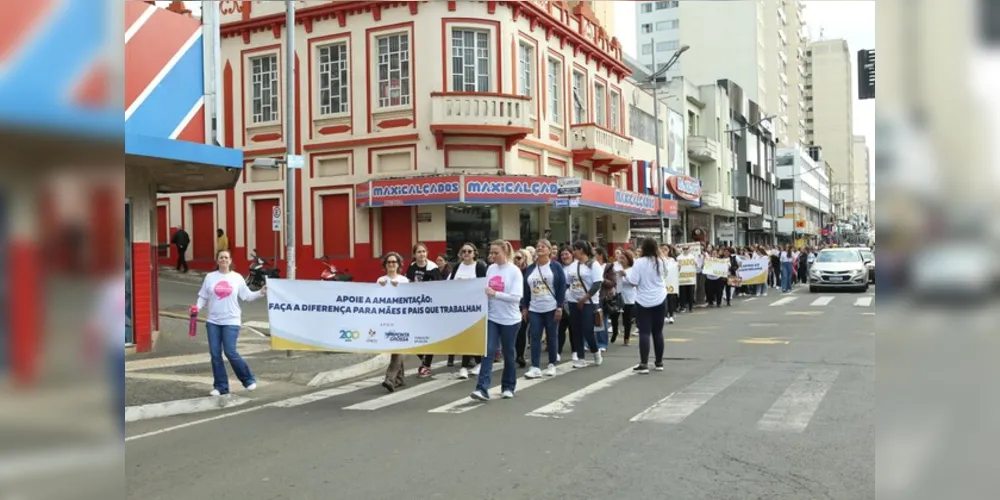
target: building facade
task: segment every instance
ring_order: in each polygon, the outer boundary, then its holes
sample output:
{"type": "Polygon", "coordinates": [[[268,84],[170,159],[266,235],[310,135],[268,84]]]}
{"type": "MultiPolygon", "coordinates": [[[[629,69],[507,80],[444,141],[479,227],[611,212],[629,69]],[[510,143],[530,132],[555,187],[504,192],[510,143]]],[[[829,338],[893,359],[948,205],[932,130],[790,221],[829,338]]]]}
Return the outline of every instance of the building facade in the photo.
{"type": "Polygon", "coordinates": [[[806,83],[807,127],[806,135],[810,145],[822,146],[823,158],[833,167],[834,175],[832,181],[838,196],[842,196],[846,213],[853,214],[857,210],[855,193],[859,180],[855,178],[853,147],[853,84],[850,54],[846,39],[813,41],[806,52],[809,62],[807,66],[808,79],[806,83]]]}
{"type": "Polygon", "coordinates": [[[823,237],[823,230],[830,222],[828,215],[831,206],[830,194],[830,182],[825,164],[812,159],[807,148],[798,147],[778,149],[776,161],[776,174],[779,179],[778,199],[783,210],[778,221],[777,230],[783,241],[791,241],[800,246],[817,242],[823,237]]]}
{"type": "MultiPolygon", "coordinates": [[[[295,116],[284,116],[284,8],[279,2],[219,2],[222,19],[223,130],[226,144],[243,149],[248,165],[254,158],[283,156],[287,140],[305,157],[305,167],[295,172],[297,220],[295,237],[299,278],[318,276],[325,257],[360,280],[374,279],[380,271],[379,256],[391,250],[408,256],[414,243],[425,242],[433,256],[454,253],[464,241],[481,246],[498,237],[523,247],[545,236],[560,244],[577,236],[612,246],[628,243],[630,217],[656,215],[662,205],[668,217],[676,217],[678,203],[637,192],[631,180],[634,157],[653,155],[630,137],[631,109],[645,99],[628,78],[619,41],[608,35],[586,3],[543,2],[337,2],[299,8],[296,15],[295,116]],[[583,192],[576,207],[555,206],[556,180],[566,175],[583,179],[583,192]],[[298,124],[296,137],[284,137],[283,123],[290,118],[298,124]]],[[[227,231],[238,263],[252,252],[284,262],[283,233],[273,230],[272,211],[285,203],[285,171],[246,168],[233,190],[161,196],[156,212],[163,227],[185,227],[193,236],[192,261],[200,267],[211,266],[204,240],[215,227],[227,231]]],[[[161,229],[161,242],[170,235],[161,229]]]]}
{"type": "Polygon", "coordinates": [[[855,184],[853,191],[854,200],[853,203],[861,219],[870,222],[872,210],[871,171],[870,153],[865,136],[854,135],[852,143],[852,150],[853,176],[855,184]]]}

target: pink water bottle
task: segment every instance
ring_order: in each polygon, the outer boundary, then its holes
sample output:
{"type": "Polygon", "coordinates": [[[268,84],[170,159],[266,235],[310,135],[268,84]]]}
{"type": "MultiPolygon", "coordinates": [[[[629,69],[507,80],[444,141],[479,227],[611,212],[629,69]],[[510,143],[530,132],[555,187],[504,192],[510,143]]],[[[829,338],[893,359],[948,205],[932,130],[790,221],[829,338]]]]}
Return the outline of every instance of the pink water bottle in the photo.
{"type": "Polygon", "coordinates": [[[189,337],[196,337],[197,331],[198,309],[196,306],[191,306],[189,313],[190,317],[189,324],[189,337]]]}

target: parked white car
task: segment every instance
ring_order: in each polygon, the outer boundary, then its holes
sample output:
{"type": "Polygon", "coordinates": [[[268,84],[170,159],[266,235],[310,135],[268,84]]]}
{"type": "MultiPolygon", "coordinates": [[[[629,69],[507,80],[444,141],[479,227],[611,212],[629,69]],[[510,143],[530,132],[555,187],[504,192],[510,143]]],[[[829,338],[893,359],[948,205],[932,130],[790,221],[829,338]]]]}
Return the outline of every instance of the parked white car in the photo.
{"type": "Polygon", "coordinates": [[[864,259],[859,248],[834,248],[821,250],[810,269],[809,282],[810,292],[814,293],[823,289],[849,289],[863,291],[867,291],[870,283],[868,263],[864,259]]]}

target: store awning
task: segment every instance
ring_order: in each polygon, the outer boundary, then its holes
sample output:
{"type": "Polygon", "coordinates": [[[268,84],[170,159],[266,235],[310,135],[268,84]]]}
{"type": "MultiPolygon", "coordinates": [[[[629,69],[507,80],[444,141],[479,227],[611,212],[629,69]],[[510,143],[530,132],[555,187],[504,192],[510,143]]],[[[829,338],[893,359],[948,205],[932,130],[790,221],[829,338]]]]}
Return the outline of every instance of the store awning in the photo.
{"type": "Polygon", "coordinates": [[[149,173],[151,182],[157,186],[157,191],[162,193],[183,192],[198,190],[215,190],[232,188],[238,180],[242,170],[244,161],[242,150],[214,146],[186,141],[153,137],[136,134],[125,134],[126,166],[143,167],[149,173]]]}

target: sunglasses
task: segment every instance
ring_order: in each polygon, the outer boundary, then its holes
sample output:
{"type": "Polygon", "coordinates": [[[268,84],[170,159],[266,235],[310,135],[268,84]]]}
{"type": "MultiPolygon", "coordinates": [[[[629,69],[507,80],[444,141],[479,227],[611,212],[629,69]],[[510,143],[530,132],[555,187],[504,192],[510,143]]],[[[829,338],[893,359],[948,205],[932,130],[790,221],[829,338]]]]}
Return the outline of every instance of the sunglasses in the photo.
{"type": "Polygon", "coordinates": [[[394,260],[388,260],[387,262],[386,260],[386,265],[393,264],[398,264],[398,261],[394,260]]]}
{"type": "Polygon", "coordinates": [[[470,254],[474,253],[474,251],[470,249],[463,249],[459,252],[462,254],[470,254]]]}

